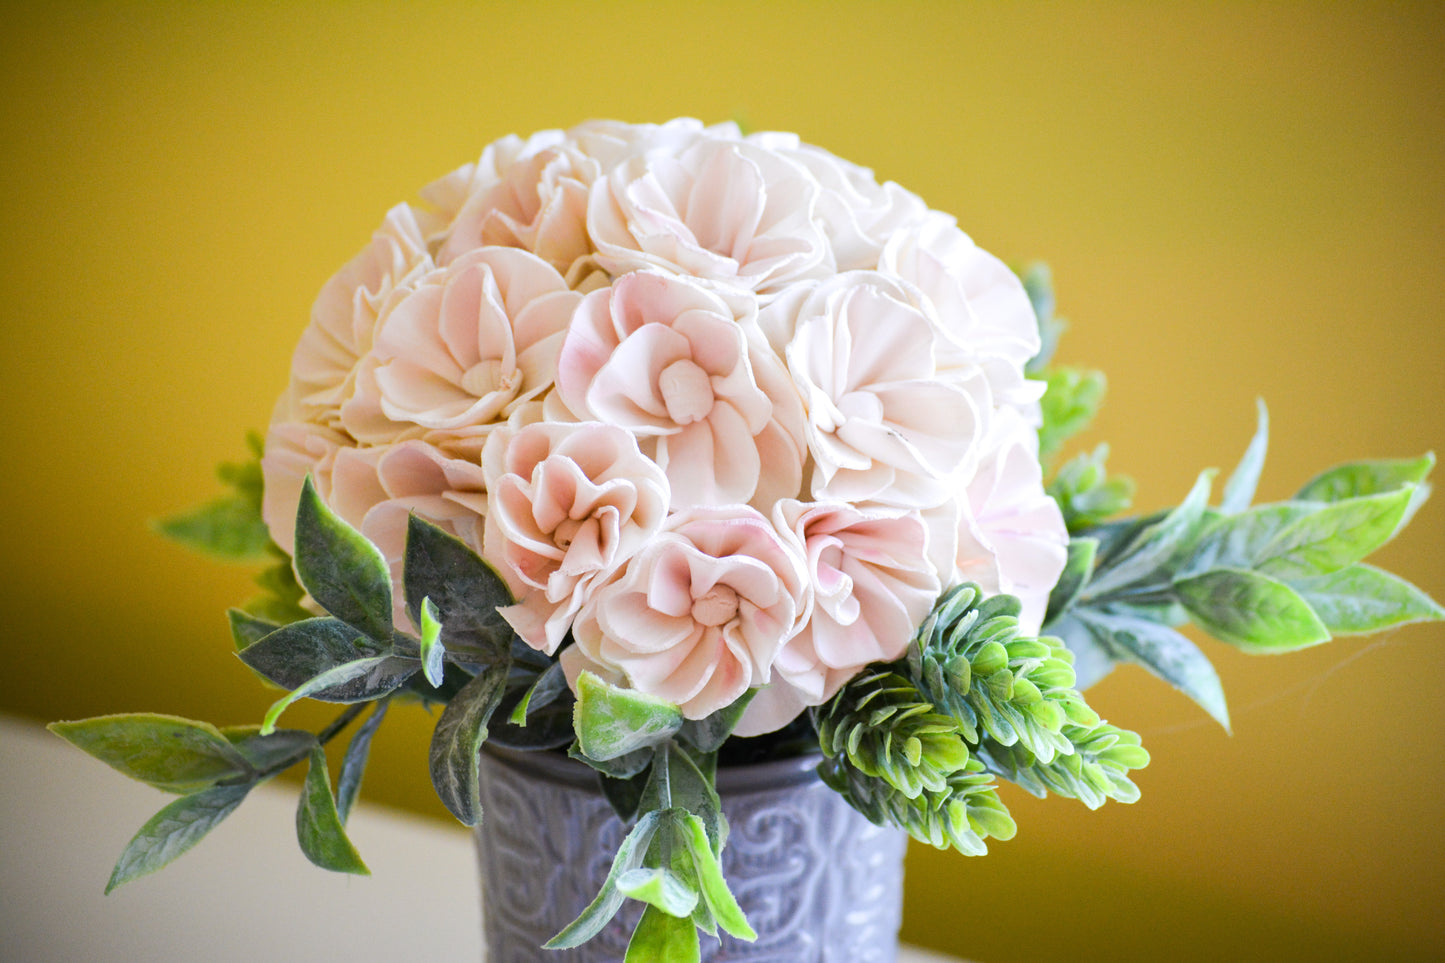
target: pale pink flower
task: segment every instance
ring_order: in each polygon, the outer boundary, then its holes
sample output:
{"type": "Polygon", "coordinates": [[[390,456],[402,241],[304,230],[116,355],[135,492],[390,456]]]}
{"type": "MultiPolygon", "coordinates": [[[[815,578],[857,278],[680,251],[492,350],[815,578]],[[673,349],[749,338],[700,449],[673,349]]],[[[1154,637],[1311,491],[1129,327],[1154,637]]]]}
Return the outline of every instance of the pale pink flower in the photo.
{"type": "Polygon", "coordinates": [[[592,185],[587,224],[596,248],[596,262],[613,276],[647,267],[769,295],[800,278],[825,276],[833,271],[827,240],[811,215],[818,184],[804,168],[753,144],[701,137],[677,155],[659,151],[627,159],[592,185]]]}
{"type": "Polygon", "coordinates": [[[505,246],[521,248],[541,257],[564,275],[592,250],[586,227],[589,186],[599,175],[599,165],[562,139],[561,132],[547,132],[523,142],[513,136],[489,145],[477,167],[488,176],[473,176],[467,195],[454,217],[436,258],[445,265],[470,251],[483,246],[505,246]]]}
{"type": "Polygon", "coordinates": [[[294,553],[294,532],[297,509],[306,476],[327,474],[338,450],[354,446],[354,442],[342,433],[320,424],[294,419],[289,392],[282,397],[266,437],[261,465],[263,474],[262,516],[276,545],[289,555],[294,553]]]}
{"type": "Polygon", "coordinates": [[[749,688],[767,683],[778,648],[796,631],[798,618],[805,608],[808,582],[801,555],[784,541],[761,513],[745,506],[691,509],[677,514],[611,581],[596,589],[573,624],[575,643],[587,660],[622,674],[635,689],[679,705],[687,719],[703,718],[736,700],[749,688]]]}
{"type": "Polygon", "coordinates": [[[1050,592],[1061,574],[1067,557],[1068,532],[1056,502],[1045,492],[1037,451],[1037,433],[1016,410],[1000,410],[979,467],[958,499],[925,514],[930,527],[930,557],[946,571],[953,570],[948,585],[974,581],[988,594],[1016,595],[1024,606],[1019,620],[1025,632],[1036,633],[1042,624],[1050,592]]]}
{"type": "Polygon", "coordinates": [[[888,239],[903,228],[920,223],[929,212],[923,200],[892,181],[879,185],[871,170],[842,159],[821,148],[802,142],[796,134],[781,132],[762,132],[748,136],[747,141],[770,150],[805,168],[819,184],[820,189],[814,215],[829,241],[836,270],[843,271],[878,268],[880,255],[888,239]]]}
{"type": "Polygon", "coordinates": [[[773,518],[778,529],[787,532],[803,550],[812,589],[800,631],[785,643],[774,663],[775,677],[765,693],[760,693],[748,709],[746,734],[756,734],[781,727],[806,706],[820,705],[869,663],[892,661],[902,656],[918,625],[931,609],[939,593],[940,581],[926,554],[927,530],[918,513],[894,509],[862,508],[842,503],[805,503],[787,499],[776,506],[773,518]]]}
{"type": "Polygon", "coordinates": [[[570,290],[556,270],[535,255],[511,247],[479,248],[417,279],[410,289],[398,292],[378,326],[373,349],[358,370],[353,394],[341,412],[350,434],[368,443],[380,444],[424,434],[427,440],[454,453],[476,458],[489,430],[551,386],[565,329],[580,295],[570,290]]]}
{"type": "Polygon", "coordinates": [[[292,358],[290,391],[297,420],[310,421],[342,431],[340,408],[351,393],[355,368],[371,346],[378,317],[396,287],[415,274],[432,268],[414,210],[403,203],[389,211],[369,245],[325,284],[312,309],[311,322],[303,334],[292,358]]]}
{"type": "Polygon", "coordinates": [[[519,604],[499,610],[526,643],[551,655],[557,648],[596,581],[626,562],[661,528],[668,510],[668,485],[662,470],[639,451],[634,437],[623,429],[598,423],[564,424],[534,423],[518,430],[502,429],[489,436],[482,460],[489,500],[484,543],[487,554],[512,587],[519,604]]]}
{"type": "Polygon", "coordinates": [[[557,389],[564,403],[579,416],[615,424],[634,432],[668,476],[675,505],[744,503],[751,501],[766,505],[799,492],[803,459],[801,400],[750,317],[738,319],[725,301],[687,279],[648,271],[625,275],[610,288],[588,294],[575,314],[557,362],[557,389]]]}
{"type": "Polygon", "coordinates": [[[770,305],[766,327],[770,339],[784,343],[788,370],[803,397],[808,419],[807,442],[813,458],[812,494],[818,500],[867,501],[912,508],[937,505],[951,495],[953,478],[970,469],[992,405],[984,382],[967,371],[940,372],[936,357],[942,334],[936,321],[921,307],[915,291],[880,273],[848,272],[770,305]]]}
{"type": "Polygon", "coordinates": [[[666,154],[676,156],[700,140],[706,139],[736,142],[742,140],[742,133],[734,122],[728,122],[707,126],[693,118],[677,118],[661,124],[632,124],[611,120],[586,121],[566,131],[566,140],[584,155],[596,161],[605,174],[629,158],[651,154],[666,154]]]}
{"type": "Polygon", "coordinates": [[[1004,263],[979,247],[944,214],[929,211],[928,217],[894,233],[881,254],[881,268],[919,289],[928,300],[947,336],[939,342],[938,363],[941,371],[979,367],[987,379],[997,404],[1009,404],[1031,414],[1044,390],[1044,383],[1024,377],[1024,367],[1040,350],[1037,319],[1022,283],[1004,263]]]}

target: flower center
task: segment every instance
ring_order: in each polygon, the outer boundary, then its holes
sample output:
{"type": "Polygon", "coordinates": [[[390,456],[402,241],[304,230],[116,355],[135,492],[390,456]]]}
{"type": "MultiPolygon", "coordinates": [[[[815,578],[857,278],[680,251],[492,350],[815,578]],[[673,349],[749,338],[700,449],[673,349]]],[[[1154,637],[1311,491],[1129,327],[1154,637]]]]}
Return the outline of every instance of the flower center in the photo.
{"type": "Polygon", "coordinates": [[[694,621],[705,626],[715,626],[724,624],[734,618],[738,610],[738,594],[727,585],[718,584],[698,598],[694,600],[691,612],[694,621]]]}
{"type": "Polygon", "coordinates": [[[585,521],[569,518],[565,519],[557,525],[552,534],[553,543],[564,551],[569,548],[585,521]]]}
{"type": "Polygon", "coordinates": [[[463,376],[459,385],[470,395],[477,398],[484,398],[498,391],[510,392],[514,390],[518,374],[515,369],[504,372],[501,362],[495,359],[487,359],[473,366],[463,376]]]}
{"type": "Polygon", "coordinates": [[[710,379],[706,371],[690,360],[684,359],[670,364],[659,376],[659,389],[669,416],[677,425],[684,426],[705,418],[713,407],[714,399],[710,379]]]}

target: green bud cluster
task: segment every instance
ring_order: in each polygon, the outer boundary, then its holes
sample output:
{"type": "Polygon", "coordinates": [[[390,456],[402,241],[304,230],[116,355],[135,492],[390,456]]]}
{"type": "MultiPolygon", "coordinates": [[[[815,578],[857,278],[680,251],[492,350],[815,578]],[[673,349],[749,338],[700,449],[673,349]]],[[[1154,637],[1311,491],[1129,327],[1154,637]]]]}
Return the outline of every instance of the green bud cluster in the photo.
{"type": "Polygon", "coordinates": [[[969,751],[953,718],[935,711],[933,705],[921,697],[918,688],[907,678],[892,671],[879,671],[854,679],[813,714],[821,746],[826,756],[846,758],[848,765],[864,776],[887,784],[893,791],[911,799],[925,792],[938,793],[945,791],[949,776],[969,764],[969,751]]]}
{"type": "Polygon", "coordinates": [[[972,746],[986,739],[1003,746],[1019,745],[1044,765],[1075,750],[1067,729],[1086,729],[1100,722],[1076,689],[1072,655],[1058,639],[1022,636],[1018,624],[1021,602],[1008,594],[984,598],[979,586],[966,582],[947,593],[920,628],[907,654],[907,668],[923,699],[955,721],[962,736],[972,746]]]}
{"type": "Polygon", "coordinates": [[[1009,747],[988,739],[976,749],[976,759],[988,770],[1010,780],[1040,798],[1049,792],[1080,800],[1091,809],[1097,809],[1108,799],[1130,804],[1139,798],[1139,790],[1129,777],[1128,772],[1148,765],[1149,756],[1136,733],[1101,722],[1089,727],[1066,725],[1061,733],[1073,744],[1073,753],[1057,755],[1046,764],[1019,743],[1009,747]]]}
{"type": "Polygon", "coordinates": [[[984,855],[987,850],[985,838],[1011,839],[1016,831],[1015,823],[997,794],[992,777],[978,760],[970,759],[964,767],[949,774],[939,789],[926,789],[912,797],[898,790],[885,780],[870,777],[851,765],[846,755],[827,757],[819,768],[823,782],[842,795],[852,806],[877,825],[893,825],[905,830],[914,838],[940,849],[953,848],[967,855],[984,855]]]}

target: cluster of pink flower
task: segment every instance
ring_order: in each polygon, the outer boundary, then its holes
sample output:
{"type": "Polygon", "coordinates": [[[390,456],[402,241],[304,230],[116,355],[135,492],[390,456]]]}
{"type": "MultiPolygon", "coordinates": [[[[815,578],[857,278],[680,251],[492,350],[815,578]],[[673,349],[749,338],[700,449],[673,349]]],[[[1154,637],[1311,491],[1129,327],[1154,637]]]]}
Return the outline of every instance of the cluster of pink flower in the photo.
{"type": "Polygon", "coordinates": [[[322,289],[265,443],[265,517],[277,543],[289,551],[302,478],[310,473],[323,500],[379,547],[398,573],[409,512],[442,526],[476,549],[509,583],[518,602],[502,612],[528,645],[559,656],[572,681],[584,669],[678,704],[697,719],[762,686],[738,732],[769,732],[828,696],[869,662],[896,659],[942,590],[964,579],[1023,599],[1025,625],[1036,628],[1065,558],[1066,529],[1041,481],[1036,432],[1042,383],[1023,376],[1040,343],[1030,302],[1014,274],[916,196],[787,133],[742,134],[736,127],[679,120],[658,126],[599,122],[492,143],[480,158],[422,191],[423,204],[394,207],[368,247],[322,289]]]}

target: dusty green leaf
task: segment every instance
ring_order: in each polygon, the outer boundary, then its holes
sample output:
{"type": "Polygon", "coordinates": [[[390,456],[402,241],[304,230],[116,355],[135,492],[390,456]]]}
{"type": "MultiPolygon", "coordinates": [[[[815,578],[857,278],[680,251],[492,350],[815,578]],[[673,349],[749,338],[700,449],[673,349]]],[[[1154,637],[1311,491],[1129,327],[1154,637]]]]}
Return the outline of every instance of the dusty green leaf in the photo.
{"type": "Polygon", "coordinates": [[[72,744],[127,776],[168,792],[183,794],[196,792],[224,779],[250,775],[253,767],[214,725],[151,712],[101,716],[83,720],[53,722],[47,728],[72,744]]]}
{"type": "Polygon", "coordinates": [[[353,627],[338,619],[325,617],[309,619],[284,625],[240,651],[239,658],[265,678],[286,689],[294,689],[324,672],[359,659],[382,654],[380,648],[365,638],[353,627]]]}
{"type": "Polygon", "coordinates": [[[700,947],[698,931],[691,919],[678,917],[650,904],[636,926],[628,945],[624,963],[697,963],[700,959],[700,947]]]}
{"type": "Polygon", "coordinates": [[[384,699],[377,702],[371,714],[353,736],[344,755],[337,786],[337,811],[342,824],[346,823],[350,812],[358,796],[373,737],[385,716],[390,702],[384,699]]]}
{"type": "Polygon", "coordinates": [[[311,698],[326,702],[347,703],[371,701],[389,694],[397,689],[416,673],[419,664],[414,660],[384,655],[355,660],[328,670],[302,684],[274,703],[263,718],[261,732],[266,735],[273,731],[276,721],[289,706],[303,698],[311,698]]]}
{"type": "Polygon", "coordinates": [[[442,627],[436,607],[429,598],[424,597],[419,608],[420,638],[420,657],[425,678],[434,687],[441,687],[443,678],[445,649],[441,641],[441,633],[442,627]]]}
{"type": "Polygon", "coordinates": [[[295,567],[301,583],[317,603],[333,616],[380,643],[389,641],[392,634],[392,587],[388,566],[379,549],[344,521],[321,500],[308,476],[303,486],[297,514],[295,536],[295,567]]]}
{"type": "Polygon", "coordinates": [[[1065,566],[1050,593],[1043,625],[1047,626],[1066,612],[1078,598],[1092,575],[1098,544],[1097,540],[1089,538],[1071,538],[1068,544],[1065,566]]]}
{"type": "Polygon", "coordinates": [[[481,818],[478,778],[479,751],[487,737],[489,721],[504,693],[508,667],[501,665],[479,674],[466,684],[448,704],[438,721],[430,743],[429,766],[433,784],[441,800],[457,819],[467,826],[475,826],[481,818]]]}
{"type": "Polygon", "coordinates": [[[695,815],[677,810],[669,810],[671,829],[675,834],[675,841],[685,846],[695,868],[695,882],[702,898],[719,926],[734,937],[750,942],[756,940],[756,935],[728,887],[717,859],[712,849],[703,822],[695,815]]]}
{"type": "Polygon", "coordinates": [[[159,534],[202,554],[225,561],[252,562],[267,560],[270,543],[269,530],[262,519],[257,505],[241,495],[231,494],[219,497],[197,508],[167,516],[153,523],[154,530],[159,534]]]}
{"type": "Polygon", "coordinates": [[[413,515],[409,518],[403,581],[408,607],[419,614],[424,600],[429,598],[435,607],[446,647],[457,658],[478,663],[505,661],[509,656],[513,632],[495,610],[514,602],[505,583],[495,571],[463,542],[436,526],[413,515]]]}
{"type": "Polygon", "coordinates": [[[1257,399],[1257,429],[1239,464],[1224,485],[1220,511],[1227,515],[1235,514],[1248,508],[1254,496],[1267,454],[1269,421],[1267,409],[1263,399],[1257,399]]]}
{"type": "Polygon", "coordinates": [[[122,884],[160,869],[188,851],[237,807],[249,792],[250,784],[243,784],[215,786],[177,799],[165,807],[143,826],[128,844],[117,861],[105,890],[107,894],[122,884]]]}
{"type": "Polygon", "coordinates": [[[575,920],[544,945],[545,949],[565,949],[577,947],[599,933],[614,916],[627,897],[617,888],[617,880],[628,872],[642,865],[653,839],[663,820],[663,813],[651,812],[643,815],[621,843],[608,874],[597,895],[575,920]]]}
{"type": "Polygon", "coordinates": [[[1390,573],[1362,563],[1358,563],[1327,575],[1295,581],[1290,584],[1310,606],[1330,632],[1337,634],[1364,634],[1418,621],[1438,621],[1445,617],[1445,610],[1417,587],[1390,573]]]}
{"type": "Polygon", "coordinates": [[[1234,569],[1217,569],[1173,583],[1180,601],[1200,627],[1217,638],[1251,652],[1267,653],[1288,651],[1329,641],[1330,633],[1305,600],[1284,583],[1256,572],[1234,569]]]}
{"type": "Polygon", "coordinates": [[[285,768],[307,757],[310,747],[316,744],[316,736],[309,731],[289,729],[275,731],[267,735],[260,735],[260,726],[244,726],[227,727],[220,730],[242,756],[258,771],[264,773],[274,769],[285,768]]]}
{"type": "Polygon", "coordinates": [[[602,762],[653,746],[677,732],[683,722],[682,712],[675,704],[636,691],[613,686],[590,672],[583,672],[579,678],[574,726],[581,751],[590,759],[602,762]]]}
{"type": "Polygon", "coordinates": [[[307,775],[303,784],[296,815],[296,830],[300,847],[309,860],[319,867],[333,871],[368,876],[369,870],[346,835],[332,793],[325,754],[320,745],[312,747],[307,775]]]}
{"type": "Polygon", "coordinates": [[[1087,610],[1075,612],[1077,618],[1105,637],[1111,651],[1126,657],[1177,688],[1199,705],[1227,730],[1230,726],[1228,710],[1222,686],[1216,671],[1206,655],[1189,639],[1171,628],[1132,616],[1087,610]]]}
{"type": "Polygon", "coordinates": [[[1413,484],[1392,491],[1321,504],[1317,509],[1291,522],[1263,547],[1255,567],[1264,574],[1283,579],[1297,578],[1328,574],[1360,560],[1390,540],[1398,529],[1414,493],[1413,484]]]}
{"type": "Polygon", "coordinates": [[[1368,460],[1345,463],[1326,470],[1307,483],[1295,497],[1302,501],[1336,501],[1392,491],[1406,485],[1418,485],[1423,483],[1435,464],[1435,456],[1431,451],[1416,459],[1368,460]]]}

